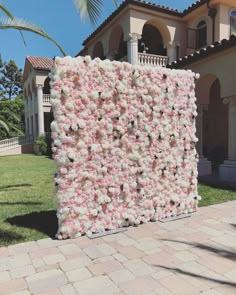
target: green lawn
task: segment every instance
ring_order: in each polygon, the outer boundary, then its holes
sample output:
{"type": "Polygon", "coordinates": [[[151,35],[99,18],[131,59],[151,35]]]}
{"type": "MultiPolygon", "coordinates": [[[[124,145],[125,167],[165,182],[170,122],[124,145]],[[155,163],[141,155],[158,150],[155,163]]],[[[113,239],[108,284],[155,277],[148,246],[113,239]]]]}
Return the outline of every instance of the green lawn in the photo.
{"type": "Polygon", "coordinates": [[[56,167],[54,161],[42,156],[26,155],[10,156],[0,157],[0,246],[32,240],[36,240],[42,238],[55,235],[57,228],[57,224],[55,210],[56,206],[55,197],[55,190],[53,180],[56,167]]]}
{"type": "MultiPolygon", "coordinates": [[[[51,160],[43,156],[25,155],[18,155],[16,156],[10,156],[0,157],[0,246],[44,238],[49,236],[54,237],[57,230],[57,222],[55,210],[56,204],[54,199],[55,191],[53,180],[56,167],[55,163],[51,160]]],[[[232,200],[236,200],[236,191],[217,189],[200,183],[199,188],[199,193],[203,198],[199,206],[205,206],[232,200]]]]}

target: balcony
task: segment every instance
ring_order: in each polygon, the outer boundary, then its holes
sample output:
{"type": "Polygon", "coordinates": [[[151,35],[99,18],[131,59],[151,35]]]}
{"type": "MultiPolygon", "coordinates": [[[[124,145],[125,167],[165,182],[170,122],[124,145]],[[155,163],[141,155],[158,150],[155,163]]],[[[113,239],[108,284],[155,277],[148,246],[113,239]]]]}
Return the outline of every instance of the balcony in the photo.
{"type": "Polygon", "coordinates": [[[138,53],[138,60],[140,65],[149,66],[159,66],[166,67],[166,66],[168,63],[168,56],[155,55],[151,54],[143,53],[138,53]]]}
{"type": "Polygon", "coordinates": [[[43,106],[51,106],[50,99],[50,94],[43,94],[43,106]]]}

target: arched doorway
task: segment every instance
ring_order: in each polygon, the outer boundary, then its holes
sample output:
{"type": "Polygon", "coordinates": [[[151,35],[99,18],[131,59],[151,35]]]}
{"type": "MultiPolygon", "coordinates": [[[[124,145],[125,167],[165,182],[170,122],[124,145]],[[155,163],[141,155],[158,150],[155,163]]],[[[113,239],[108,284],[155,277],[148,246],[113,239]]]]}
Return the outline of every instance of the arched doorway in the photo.
{"type": "Polygon", "coordinates": [[[154,25],[147,23],[146,23],[143,28],[142,33],[142,37],[139,41],[138,47],[138,51],[150,54],[166,56],[167,52],[166,48],[164,48],[164,44],[162,35],[160,31],[154,25]]]}
{"type": "Polygon", "coordinates": [[[228,155],[228,105],[223,104],[221,97],[221,88],[219,79],[215,79],[212,84],[209,90],[209,104],[206,111],[204,111],[203,116],[203,153],[212,163],[212,169],[218,171],[219,165],[223,163],[224,159],[226,159],[228,155]]]}
{"type": "Polygon", "coordinates": [[[104,60],[105,59],[103,47],[102,43],[99,40],[99,43],[98,41],[94,47],[92,55],[92,58],[96,58],[97,57],[101,59],[102,60],[104,60]]]}
{"type": "Polygon", "coordinates": [[[127,56],[127,43],[124,39],[124,34],[123,29],[121,25],[117,25],[112,31],[109,41],[109,53],[110,57],[115,60],[119,60],[126,56],[127,56]]]}

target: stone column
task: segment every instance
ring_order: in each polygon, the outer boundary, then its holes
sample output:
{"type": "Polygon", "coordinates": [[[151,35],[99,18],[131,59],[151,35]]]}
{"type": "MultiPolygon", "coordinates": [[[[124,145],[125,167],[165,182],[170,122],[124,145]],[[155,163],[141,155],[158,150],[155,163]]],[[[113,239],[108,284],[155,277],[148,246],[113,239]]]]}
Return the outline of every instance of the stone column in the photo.
{"type": "Polygon", "coordinates": [[[44,134],[44,120],[43,103],[43,86],[39,84],[36,88],[37,88],[37,102],[38,118],[38,134],[39,136],[43,134],[44,134]]]}
{"type": "Polygon", "coordinates": [[[127,44],[128,59],[129,60],[127,61],[133,65],[137,65],[139,63],[138,58],[138,40],[141,39],[141,35],[137,33],[129,33],[129,36],[127,44]]]}
{"type": "Polygon", "coordinates": [[[170,41],[166,46],[167,50],[167,55],[169,59],[169,64],[170,64],[175,61],[176,61],[177,56],[176,47],[176,43],[174,41],[170,41]]]}
{"type": "Polygon", "coordinates": [[[198,172],[199,176],[204,176],[213,174],[212,173],[212,169],[211,162],[206,159],[203,154],[203,114],[204,110],[207,110],[207,105],[200,105],[200,104],[196,107],[198,107],[198,115],[196,119],[196,124],[198,140],[197,149],[199,157],[198,168],[198,172]]]}
{"type": "Polygon", "coordinates": [[[228,160],[224,161],[224,163],[220,167],[219,173],[222,180],[232,182],[236,182],[236,96],[224,99],[224,103],[229,105],[229,110],[228,115],[229,125],[228,146],[228,160]]]}

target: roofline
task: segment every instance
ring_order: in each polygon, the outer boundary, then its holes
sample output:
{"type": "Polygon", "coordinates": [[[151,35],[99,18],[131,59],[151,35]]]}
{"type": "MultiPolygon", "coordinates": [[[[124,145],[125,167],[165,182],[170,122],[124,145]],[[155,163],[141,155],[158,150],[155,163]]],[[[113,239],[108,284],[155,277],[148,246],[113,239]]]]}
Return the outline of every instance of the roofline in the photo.
{"type": "Polygon", "coordinates": [[[219,42],[215,42],[215,43],[194,53],[179,59],[166,67],[170,68],[183,68],[188,65],[208,57],[222,51],[229,49],[233,47],[236,47],[236,36],[232,35],[229,39],[224,39],[219,42]]]}
{"type": "Polygon", "coordinates": [[[100,26],[83,41],[82,45],[84,46],[98,33],[103,29],[106,24],[107,24],[112,20],[125,8],[129,5],[135,5],[140,7],[149,8],[149,10],[151,6],[152,10],[158,11],[163,13],[167,13],[170,15],[177,16],[181,16],[181,12],[175,9],[173,9],[163,6],[154,3],[146,2],[140,2],[143,0],[137,1],[139,0],[125,0],[111,15],[106,18],[100,26]]]}
{"type": "MultiPolygon", "coordinates": [[[[133,5],[149,9],[151,8],[152,10],[156,11],[170,15],[179,17],[183,17],[190,13],[194,10],[207,3],[207,0],[198,0],[198,1],[194,3],[182,12],[178,10],[159,5],[154,3],[142,1],[143,0],[125,0],[111,15],[102,22],[103,23],[85,39],[82,44],[84,46],[92,39],[109,23],[124,9],[129,5],[133,5]]],[[[79,55],[80,51],[79,53],[76,55],[79,55]]]]}

